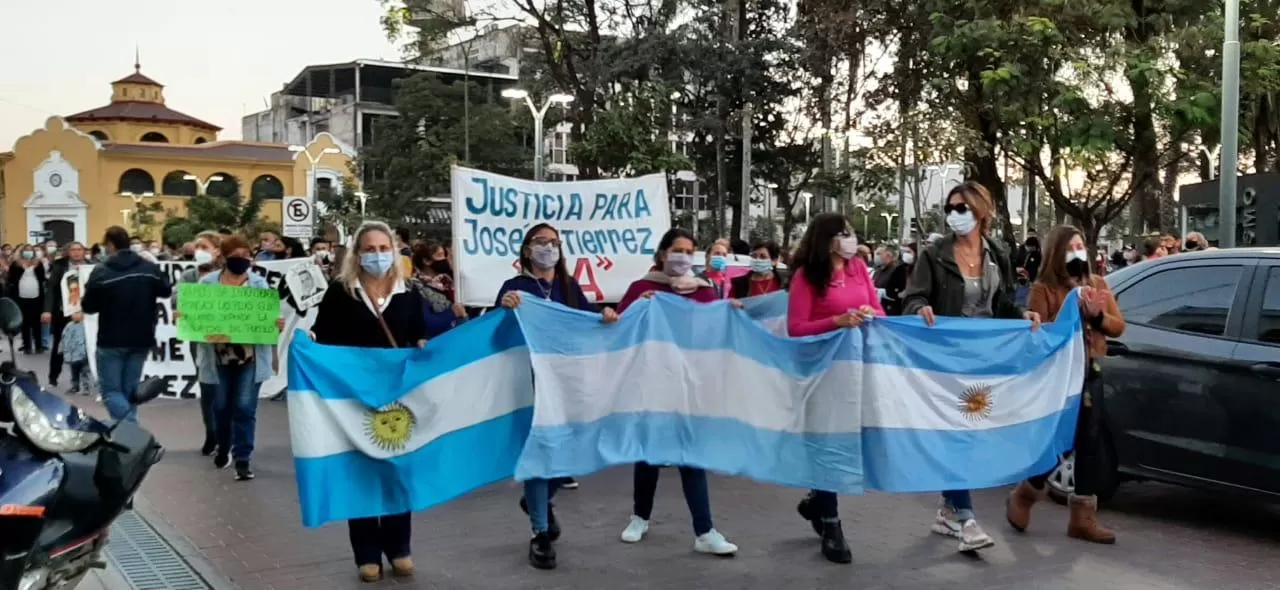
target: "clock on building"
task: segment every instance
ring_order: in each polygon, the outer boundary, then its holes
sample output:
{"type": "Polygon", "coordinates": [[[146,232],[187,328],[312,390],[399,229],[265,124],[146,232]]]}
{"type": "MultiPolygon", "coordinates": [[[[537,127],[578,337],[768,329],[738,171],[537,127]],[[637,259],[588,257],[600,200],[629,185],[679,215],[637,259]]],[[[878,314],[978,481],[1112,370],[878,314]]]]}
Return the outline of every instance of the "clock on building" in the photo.
{"type": "Polygon", "coordinates": [[[52,187],[57,188],[62,184],[62,179],[61,175],[57,173],[52,173],[49,178],[49,182],[52,187]]]}

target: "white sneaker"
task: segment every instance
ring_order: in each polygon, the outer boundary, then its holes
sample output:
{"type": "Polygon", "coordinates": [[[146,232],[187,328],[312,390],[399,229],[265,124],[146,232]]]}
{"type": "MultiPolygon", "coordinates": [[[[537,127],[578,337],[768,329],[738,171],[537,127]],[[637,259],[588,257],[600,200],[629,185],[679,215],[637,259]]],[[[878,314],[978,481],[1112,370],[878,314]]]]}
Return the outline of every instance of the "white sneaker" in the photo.
{"type": "Polygon", "coordinates": [[[951,509],[945,507],[937,510],[934,522],[931,529],[934,533],[955,538],[959,538],[963,527],[963,522],[959,520],[955,514],[951,509]]]}
{"type": "Polygon", "coordinates": [[[936,533],[958,539],[957,552],[963,552],[975,551],[993,546],[994,542],[974,519],[960,520],[952,510],[944,507],[938,510],[931,530],[936,533]]]}
{"type": "Polygon", "coordinates": [[[621,535],[621,541],[628,543],[637,543],[641,541],[649,529],[649,521],[634,515],[631,515],[629,523],[621,535]]]}
{"type": "Polygon", "coordinates": [[[719,532],[713,529],[695,538],[694,551],[696,552],[722,556],[730,556],[735,554],[738,550],[737,546],[727,541],[725,537],[719,532]]]}

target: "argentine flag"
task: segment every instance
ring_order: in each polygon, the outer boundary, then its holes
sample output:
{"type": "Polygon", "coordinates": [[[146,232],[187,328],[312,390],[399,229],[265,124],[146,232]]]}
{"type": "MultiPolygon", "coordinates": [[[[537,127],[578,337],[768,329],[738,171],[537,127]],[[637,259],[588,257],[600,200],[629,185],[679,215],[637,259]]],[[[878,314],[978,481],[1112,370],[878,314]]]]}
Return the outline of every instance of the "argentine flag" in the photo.
{"type": "Polygon", "coordinates": [[[431,341],[425,349],[370,349],[323,346],[302,334],[292,340],[288,370],[288,409],[293,451],[304,526],[315,527],[330,521],[417,511],[441,504],[485,485],[510,478],[531,424],[533,395],[529,358],[514,315],[508,312],[489,313],[431,341]]]}
{"type": "Polygon", "coordinates": [[[603,325],[598,316],[528,297],[516,312],[528,343],[538,393],[530,435],[517,468],[516,479],[583,475],[613,465],[637,462],[690,466],[786,485],[858,494],[863,486],[860,427],[863,374],[860,332],[845,330],[810,338],[788,339],[774,335],[726,302],[699,304],[667,293],[633,304],[615,325],[603,325]]]}

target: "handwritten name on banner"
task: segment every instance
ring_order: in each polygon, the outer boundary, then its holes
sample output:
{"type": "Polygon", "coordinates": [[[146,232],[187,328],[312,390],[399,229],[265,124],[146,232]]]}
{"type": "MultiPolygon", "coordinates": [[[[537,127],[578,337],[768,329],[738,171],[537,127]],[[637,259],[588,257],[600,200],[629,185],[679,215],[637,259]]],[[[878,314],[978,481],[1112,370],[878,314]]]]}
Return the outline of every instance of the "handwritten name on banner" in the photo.
{"type": "Polygon", "coordinates": [[[670,227],[670,216],[666,180],[660,173],[636,178],[569,182],[534,182],[455,166],[452,176],[453,234],[459,301],[467,305],[492,305],[502,283],[519,272],[520,247],[529,229],[546,222],[559,230],[566,265],[589,297],[598,302],[617,302],[630,283],[647,272],[662,234],[670,227]]]}

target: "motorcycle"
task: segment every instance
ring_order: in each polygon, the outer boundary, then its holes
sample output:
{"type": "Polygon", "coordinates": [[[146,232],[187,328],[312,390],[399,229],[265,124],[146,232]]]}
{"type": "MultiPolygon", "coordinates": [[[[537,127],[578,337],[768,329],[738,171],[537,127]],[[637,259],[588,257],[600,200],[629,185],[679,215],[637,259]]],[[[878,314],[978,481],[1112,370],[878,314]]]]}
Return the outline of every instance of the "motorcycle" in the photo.
{"type": "MultiPolygon", "coordinates": [[[[132,505],[132,497],[153,465],[161,460],[165,451],[150,432],[131,422],[121,421],[110,423],[97,420],[56,395],[43,391],[35,375],[19,369],[14,354],[14,336],[21,331],[22,315],[15,301],[0,297],[0,329],[9,341],[10,359],[0,364],[0,590],[72,590],[92,569],[105,567],[103,556],[111,523],[132,505]]],[[[130,401],[136,406],[153,400],[164,391],[164,382],[155,379],[142,382],[130,401]]]]}

